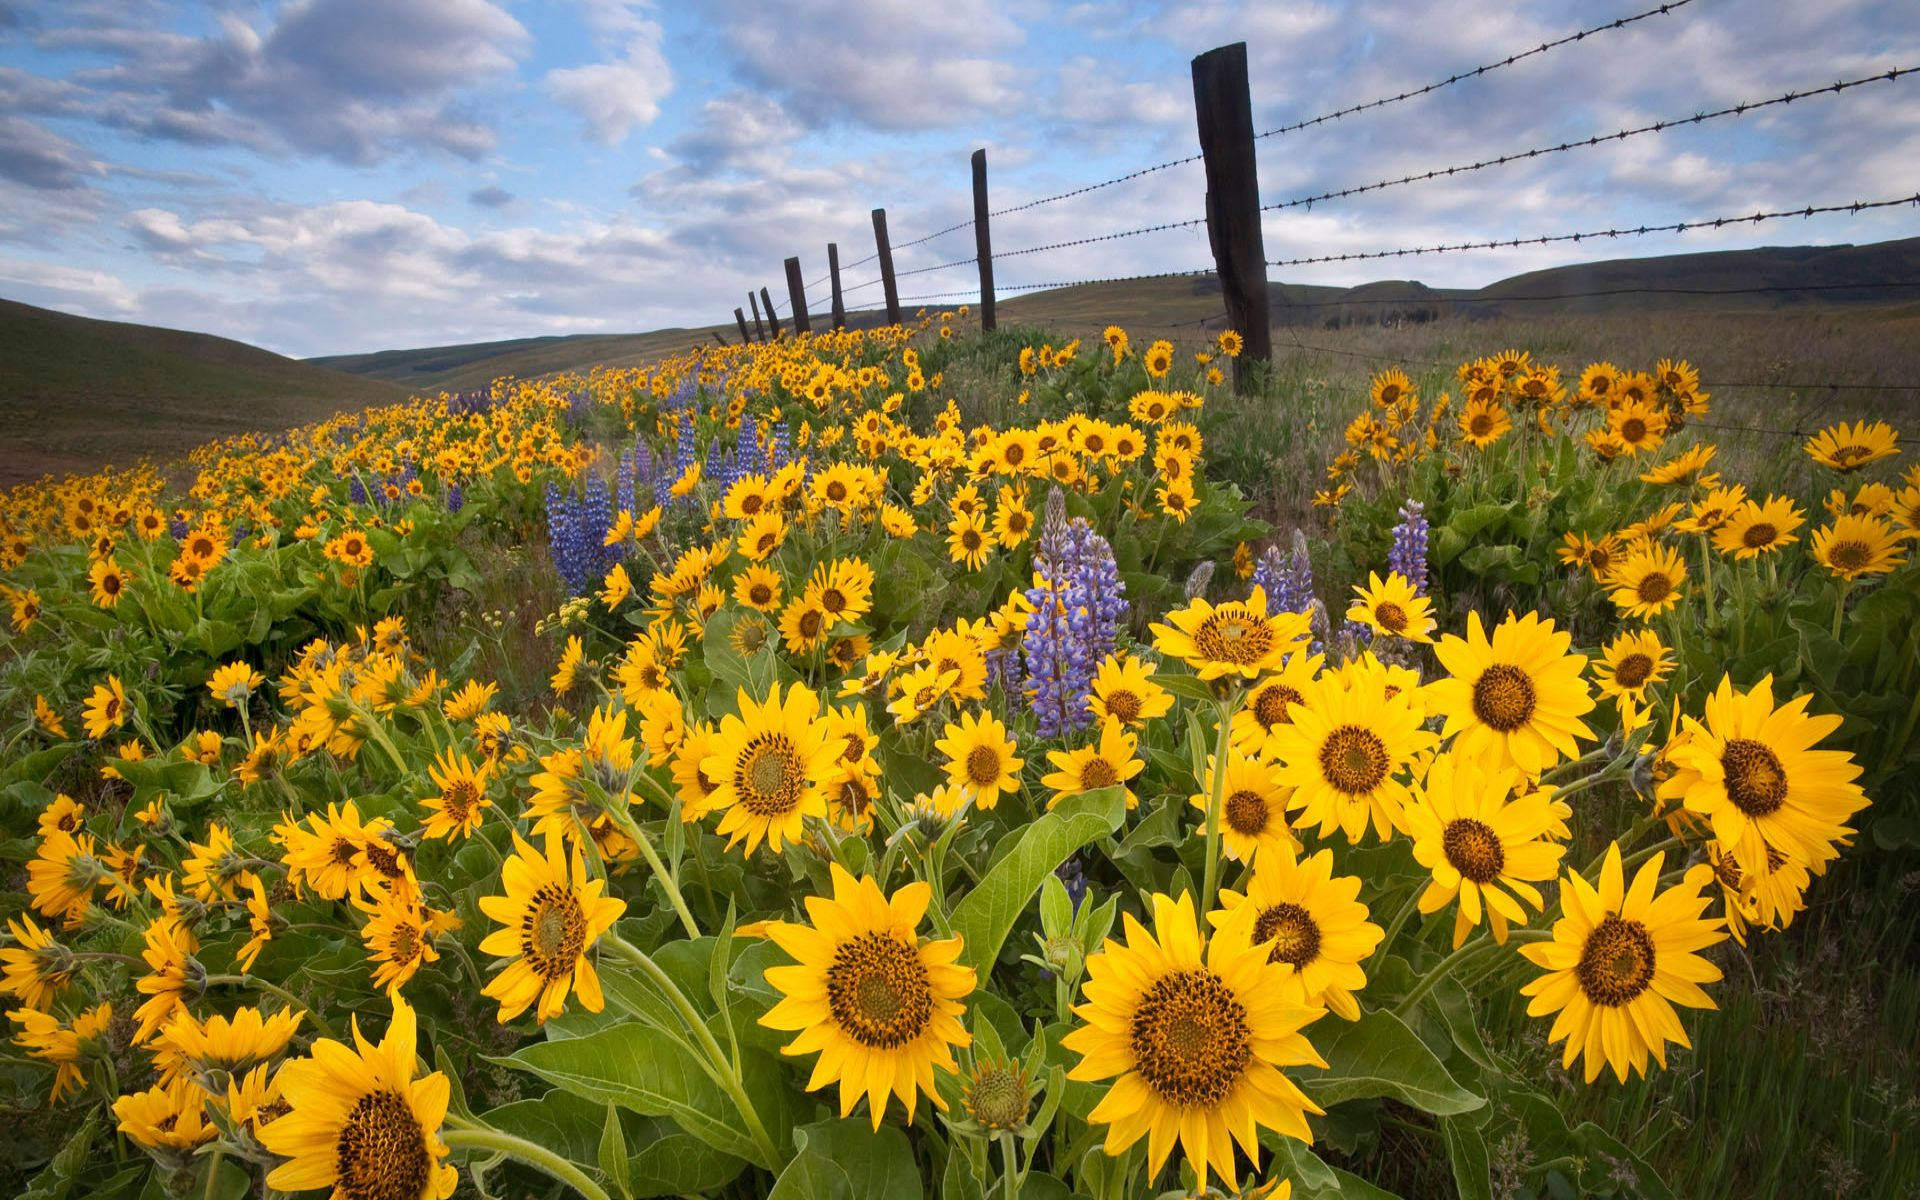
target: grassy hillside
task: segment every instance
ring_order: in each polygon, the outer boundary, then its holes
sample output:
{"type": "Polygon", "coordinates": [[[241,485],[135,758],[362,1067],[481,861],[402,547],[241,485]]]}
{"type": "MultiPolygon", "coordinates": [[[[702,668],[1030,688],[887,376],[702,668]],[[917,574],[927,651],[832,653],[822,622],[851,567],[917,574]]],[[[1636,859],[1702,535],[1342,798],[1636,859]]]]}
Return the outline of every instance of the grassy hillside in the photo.
{"type": "Polygon", "coordinates": [[[291,427],[345,409],[405,399],[407,390],[391,383],[325,369],[231,340],[195,333],[77,317],[0,299],[0,485],[145,457],[164,462],[208,440],[235,433],[291,427]]]}

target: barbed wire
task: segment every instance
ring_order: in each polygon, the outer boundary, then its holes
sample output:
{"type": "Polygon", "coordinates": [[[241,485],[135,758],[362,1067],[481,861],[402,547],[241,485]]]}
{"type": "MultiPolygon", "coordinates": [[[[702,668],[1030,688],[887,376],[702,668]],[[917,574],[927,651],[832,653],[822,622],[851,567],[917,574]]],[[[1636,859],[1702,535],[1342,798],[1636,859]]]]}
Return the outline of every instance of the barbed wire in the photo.
{"type": "Polygon", "coordinates": [[[1023,211],[1117,185],[1161,171],[1201,160],[1205,155],[1195,154],[1132,171],[1116,177],[991,212],[989,217],[996,217],[1023,211]]]}
{"type": "Polygon", "coordinates": [[[1412,183],[1465,174],[1512,162],[1620,141],[1641,135],[1748,113],[1805,98],[1834,94],[1874,82],[1893,81],[1918,72],[1920,68],[1899,68],[1804,91],[1791,91],[1765,100],[1745,102],[1683,118],[1673,118],[1614,132],[1511,153],[1467,164],[1461,164],[1263,205],[1261,211],[1275,211],[1368,193],[1412,183]]]}
{"type": "MultiPolygon", "coordinates": [[[[971,218],[916,239],[890,246],[895,252],[925,243],[959,230],[971,227],[974,221],[971,218]]],[[[877,252],[873,257],[878,258],[877,252]]]]}
{"type": "Polygon", "coordinates": [[[1568,44],[1575,43],[1596,35],[1620,29],[1640,21],[1666,14],[1687,4],[1692,0],[1672,0],[1647,11],[1582,30],[1542,44],[1536,47],[1417,88],[1389,96],[1385,96],[1256,134],[1255,141],[1289,133],[1358,113],[1429,94],[1454,84],[1478,77],[1568,44]]]}
{"type": "Polygon", "coordinates": [[[1920,280],[1809,285],[1775,285],[1723,288],[1695,288],[1652,286],[1636,286],[1534,295],[1472,295],[1452,296],[1439,293],[1392,297],[1366,297],[1284,302],[1289,308],[1320,308],[1367,304],[1431,305],[1521,302],[1544,302],[1634,294],[1660,294],[1713,296],[1906,288],[1920,290],[1920,280]]]}
{"type": "Polygon", "coordinates": [[[1521,238],[1504,239],[1326,255],[1267,261],[1266,265],[1278,267],[1401,257],[1579,241],[1667,232],[1683,232],[1703,228],[1720,228],[1730,224],[1757,223],[1769,220],[1837,213],[1855,214],[1862,211],[1920,203],[1920,194],[1895,198],[1799,208],[1662,224],[1615,228],[1521,238]]]}
{"type": "Polygon", "coordinates": [[[1188,228],[1206,224],[1206,217],[1201,217],[1182,221],[1165,223],[1112,233],[1029,247],[993,254],[995,259],[1016,257],[1051,250],[1067,248],[1164,231],[1188,228]]]}

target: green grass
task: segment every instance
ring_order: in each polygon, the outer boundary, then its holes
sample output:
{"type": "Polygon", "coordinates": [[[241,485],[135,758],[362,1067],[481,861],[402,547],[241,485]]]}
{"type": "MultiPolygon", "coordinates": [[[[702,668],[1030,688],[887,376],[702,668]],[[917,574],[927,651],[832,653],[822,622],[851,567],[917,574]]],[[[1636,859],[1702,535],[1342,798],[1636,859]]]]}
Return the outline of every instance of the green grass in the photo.
{"type": "Polygon", "coordinates": [[[108,463],[126,465],[143,458],[165,463],[208,441],[241,433],[291,428],[342,411],[405,400],[407,392],[396,385],[318,368],[241,343],[200,334],[76,317],[0,300],[0,486],[69,471],[90,471],[108,463]]]}

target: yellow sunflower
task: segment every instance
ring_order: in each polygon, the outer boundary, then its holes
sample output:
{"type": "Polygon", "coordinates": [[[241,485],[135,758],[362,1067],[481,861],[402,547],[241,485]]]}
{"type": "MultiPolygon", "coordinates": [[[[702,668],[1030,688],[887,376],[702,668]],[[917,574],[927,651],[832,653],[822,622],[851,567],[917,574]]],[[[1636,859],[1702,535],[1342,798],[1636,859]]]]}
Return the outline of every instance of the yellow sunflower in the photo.
{"type": "Polygon", "coordinates": [[[978,570],[985,564],[995,539],[990,535],[986,516],[979,512],[957,514],[949,524],[948,550],[951,561],[964,565],[970,570],[978,570]]]}
{"type": "Polygon", "coordinates": [[[1151,625],[1155,647],[1162,653],[1187,663],[1202,679],[1211,680],[1231,676],[1248,681],[1280,668],[1286,655],[1302,647],[1311,635],[1307,616],[1289,612],[1270,614],[1264,589],[1256,585],[1247,601],[1227,601],[1216,606],[1198,596],[1184,607],[1169,613],[1166,624],[1151,625]]]}
{"type": "Polygon", "coordinates": [[[1819,432],[1806,443],[1805,450],[1815,462],[1844,473],[1849,473],[1869,464],[1898,454],[1898,432],[1884,421],[1848,423],[1843,421],[1819,432]]]}
{"type": "Polygon", "coordinates": [[[457,754],[450,748],[441,752],[429,768],[428,775],[441,794],[424,799],[420,804],[431,813],[421,828],[425,836],[451,840],[454,836],[467,837],[478,829],[491,802],[487,794],[487,783],[495,763],[488,759],[477,766],[463,753],[457,754]]]}
{"type": "Polygon", "coordinates": [[[1818,870],[1835,855],[1834,845],[1852,833],[1845,823],[1869,802],[1856,781],[1863,770],[1848,752],[1814,747],[1841,727],[1839,715],[1808,715],[1809,695],[1775,706],[1771,674],[1745,692],[1736,691],[1728,675],[1705,702],[1702,719],[1682,718],[1683,739],[1668,749],[1674,772],[1657,790],[1661,798],[1676,799],[1711,823],[1714,836],[1749,874],[1762,875],[1768,871],[1767,850],[1776,849],[1791,860],[1818,870]]]}
{"type": "Polygon", "coordinates": [[[1390,572],[1384,580],[1378,573],[1370,572],[1368,585],[1354,587],[1356,598],[1346,614],[1348,620],[1364,624],[1379,633],[1421,643],[1431,643],[1435,622],[1431,615],[1431,600],[1415,591],[1411,582],[1396,572],[1390,572]]]}
{"type": "Polygon", "coordinates": [[[580,636],[574,635],[569,637],[550,683],[551,690],[558,696],[563,696],[576,686],[579,669],[585,657],[584,646],[580,636]]]}
{"type": "Polygon", "coordinates": [[[742,688],[737,695],[738,715],[727,714],[716,732],[713,751],[699,763],[700,773],[714,784],[708,807],[723,814],[716,831],[729,837],[729,848],[743,840],[750,856],[763,839],[777,854],[787,841],[798,840],[806,817],[826,816],[824,785],[835,773],[834,762],[840,747],[827,739],[826,724],[818,719],[819,703],[815,692],[794,683],[783,697],[777,683],[764,701],[756,701],[742,688]]]}
{"type": "Polygon", "coordinates": [[[128,717],[127,696],[123,685],[116,675],[109,675],[104,683],[96,685],[85,704],[82,720],[90,738],[99,739],[107,737],[113,730],[123,727],[128,717]]]}
{"type": "Polygon", "coordinates": [[[1659,615],[1675,607],[1682,598],[1681,587],[1687,576],[1685,561],[1674,548],[1648,543],[1629,553],[1611,572],[1607,585],[1611,590],[1609,598],[1624,616],[1644,619],[1659,615]]]}
{"type": "MultiPolygon", "coordinates": [[[[1048,751],[1048,760],[1056,769],[1042,778],[1041,784],[1055,792],[1048,802],[1049,810],[1067,797],[1112,786],[1125,784],[1144,769],[1145,763],[1136,756],[1138,738],[1115,719],[1109,718],[1102,724],[1097,741],[1071,751],[1048,751]]],[[[1136,797],[1126,789],[1126,807],[1130,809],[1137,805],[1136,797]]]]}
{"type": "Polygon", "coordinates": [[[980,809],[996,808],[1001,795],[1018,791],[1024,760],[1016,756],[1017,745],[1000,720],[988,713],[965,713],[958,723],[948,723],[935,745],[948,759],[946,771],[950,784],[980,809]]]}
{"type": "Polygon", "coordinates": [[[1291,983],[1305,1004],[1322,1005],[1346,1020],[1357,1020],[1361,1013],[1355,994],[1366,986],[1366,975],[1360,964],[1374,953],[1385,935],[1383,929],[1369,920],[1369,907],[1358,899],[1364,881],[1358,876],[1335,876],[1333,850],[1325,849],[1305,858],[1277,854],[1258,863],[1245,894],[1227,888],[1220,891],[1221,910],[1209,913],[1208,920],[1218,927],[1240,906],[1250,905],[1256,917],[1251,936],[1255,944],[1270,946],[1269,959],[1295,969],[1291,983]]]}
{"type": "Polygon", "coordinates": [[[122,1095],[112,1105],[118,1129],[137,1144],[152,1149],[187,1150],[215,1137],[220,1130],[206,1119],[205,1104],[206,1093],[190,1078],[181,1077],[141,1092],[122,1095]]]}
{"type": "Polygon", "coordinates": [[[1294,789],[1288,808],[1302,811],[1301,821],[1317,823],[1322,838],[1339,828],[1356,845],[1364,837],[1369,824],[1384,842],[1398,825],[1410,793],[1402,777],[1414,756],[1435,744],[1436,736],[1422,728],[1423,715],[1406,692],[1388,698],[1384,674],[1356,672],[1346,680],[1330,676],[1317,680],[1307,692],[1304,704],[1290,707],[1291,722],[1274,729],[1267,745],[1281,764],[1277,782],[1294,789]]]}
{"type": "Polygon", "coordinates": [[[1512,429],[1512,420],[1505,405],[1496,400],[1473,398],[1462,407],[1457,419],[1462,441],[1478,449],[1483,449],[1498,441],[1512,429]]]}
{"type": "MultiPolygon", "coordinates": [[[[1290,857],[1302,848],[1284,816],[1290,791],[1278,783],[1276,764],[1233,752],[1230,747],[1220,814],[1222,844],[1227,855],[1237,861],[1263,863],[1275,857],[1290,857]]],[[[1210,808],[1216,763],[1210,755],[1206,773],[1200,781],[1201,791],[1190,796],[1190,804],[1204,814],[1210,808]]]]}
{"type": "Polygon", "coordinates": [[[110,609],[115,608],[132,575],[110,556],[93,564],[89,572],[90,594],[93,601],[99,608],[110,609]]]}
{"type": "Polygon", "coordinates": [[[1714,531],[1713,538],[1716,549],[1737,559],[1753,558],[1779,549],[1798,540],[1792,533],[1804,523],[1805,515],[1786,497],[1772,495],[1764,503],[1748,500],[1735,510],[1724,525],[1714,531]]]}
{"type": "Polygon", "coordinates": [[[1172,706],[1173,696],[1156,684],[1150,667],[1132,654],[1114,653],[1103,660],[1092,681],[1087,706],[1097,719],[1114,718],[1131,729],[1140,729],[1165,715],[1172,706]]]}
{"type": "Polygon", "coordinates": [[[1428,711],[1446,718],[1441,737],[1456,739],[1454,749],[1482,756],[1493,766],[1513,764],[1529,775],[1536,775],[1564,757],[1580,757],[1576,739],[1594,740],[1595,734],[1580,718],[1596,705],[1581,677],[1587,660],[1583,655],[1567,653],[1572,635],[1556,631],[1553,622],[1532,613],[1502,621],[1488,639],[1478,613],[1470,613],[1467,639],[1443,635],[1434,652],[1449,675],[1425,688],[1428,711]]]}
{"type": "Polygon", "coordinates": [[[1439,754],[1428,768],[1423,787],[1406,811],[1406,826],[1414,841],[1415,860],[1433,876],[1419,900],[1419,911],[1428,915],[1458,900],[1452,943],[1457,949],[1485,914],[1497,943],[1506,943],[1509,921],[1523,925],[1527,919],[1523,902],[1539,912],[1543,898],[1534,884],[1554,877],[1566,848],[1548,839],[1558,821],[1548,792],[1528,790],[1519,770],[1508,766],[1489,768],[1474,756],[1449,753],[1439,754]]]}
{"type": "Polygon", "coordinates": [[[755,564],[740,574],[735,580],[733,586],[733,597],[744,606],[766,614],[778,611],[781,606],[783,597],[783,581],[778,573],[760,564],[755,564]]]}
{"type": "Polygon", "coordinates": [[[1624,400],[1608,411],[1608,430],[1629,454],[1656,449],[1663,443],[1668,427],[1668,418],[1665,406],[1649,398],[1624,400]]]}
{"type": "Polygon", "coordinates": [[[1663,681],[1674,665],[1669,651],[1650,628],[1623,632],[1603,648],[1600,656],[1589,664],[1595,683],[1602,695],[1617,698],[1626,698],[1643,705],[1646,701],[1648,688],[1663,681]]]}
{"type": "Polygon", "coordinates": [[[286,1159],[266,1178],[268,1187],[287,1192],[331,1188],[336,1197],[379,1197],[383,1200],[442,1200],[454,1192],[458,1174],[439,1135],[449,1103],[450,1083],[441,1071],[416,1079],[416,1016],[404,1000],[394,999],[394,1017],[378,1046],[367,1042],[353,1018],[354,1048],[324,1037],[314,1043],[310,1057],[286,1062],[275,1081],[290,1110],[258,1129],[258,1138],[268,1150],[286,1159]]]}
{"type": "Polygon", "coordinates": [[[568,990],[577,990],[582,1006],[593,1013],[603,1011],[604,1001],[598,974],[587,952],[627,908],[624,900],[604,896],[605,879],[588,879],[581,847],[551,834],[546,836],[544,854],[514,834],[514,851],[501,870],[505,896],[481,896],[478,903],[483,914],[503,925],[479,944],[479,952],[510,958],[504,970],[489,983],[482,993],[501,1002],[500,1023],[504,1024],[533,1006],[538,1024],[562,1013],[568,990]]]}
{"type": "Polygon", "coordinates": [[[1255,909],[1243,905],[1203,942],[1190,894],[1177,900],[1158,893],[1152,896],[1153,933],[1128,913],[1124,915],[1125,943],[1110,940],[1088,960],[1083,1002],[1074,1009],[1083,1022],[1060,1041],[1082,1057],[1068,1077],[1078,1081],[1114,1080],[1087,1120],[1108,1126],[1104,1149],[1116,1158],[1146,1136],[1149,1177],[1157,1176],[1178,1143],[1203,1188],[1210,1172],[1232,1187],[1238,1177],[1234,1144],[1258,1160],[1257,1126],[1306,1142],[1313,1140],[1305,1115],[1323,1113],[1280,1068],[1324,1063],[1300,1030],[1326,1011],[1299,1003],[1291,969],[1270,959],[1267,945],[1253,943],[1255,909]]]}
{"type": "Polygon", "coordinates": [[[1888,573],[1905,562],[1905,554],[1900,534],[1886,518],[1847,513],[1813,533],[1811,547],[1814,558],[1834,576],[1848,582],[1865,575],[1888,573]]]}
{"type": "Polygon", "coordinates": [[[846,1118],[865,1094],[873,1127],[880,1127],[890,1096],[899,1096],[911,1124],[921,1092],[941,1111],[948,1107],[935,1086],[934,1071],[957,1073],[952,1047],[972,1044],[962,1022],[965,998],[976,988],[976,972],[955,962],[963,947],[960,936],[923,942],[916,932],[932,896],[928,884],[916,880],[888,897],[870,876],[856,879],[838,864],[832,864],[833,897],[807,897],[810,924],[775,921],[765,925],[766,936],[795,960],[795,965],[766,968],[766,981],[784,997],[758,1020],[762,1025],[799,1034],[782,1052],[791,1055],[819,1054],[806,1088],[811,1092],[838,1080],[841,1118],[846,1118]]]}
{"type": "Polygon", "coordinates": [[[1691,869],[1682,881],[1661,894],[1656,891],[1666,855],[1657,852],[1638,871],[1628,886],[1618,842],[1607,849],[1598,890],[1571,870],[1564,877],[1560,894],[1564,915],[1552,927],[1552,940],[1520,946],[1520,953],[1547,973],[1521,987],[1522,994],[1532,997],[1526,1012],[1535,1018],[1558,1012],[1548,1035],[1549,1043],[1564,1041],[1563,1068],[1584,1056],[1586,1082],[1592,1082],[1607,1065],[1624,1084],[1630,1072],[1643,1075],[1649,1052],[1664,1068],[1666,1042],[1690,1045],[1673,1006],[1716,1007],[1699,985],[1721,979],[1721,970],[1696,952],[1727,938],[1721,920],[1702,918],[1710,900],[1701,892],[1713,872],[1704,864],[1691,869]]]}
{"type": "Polygon", "coordinates": [[[1234,748],[1243,755],[1272,757],[1270,738],[1276,729],[1291,722],[1295,705],[1303,704],[1324,663],[1324,656],[1296,653],[1288,657],[1280,671],[1262,679],[1250,689],[1233,715],[1230,734],[1234,748]]]}

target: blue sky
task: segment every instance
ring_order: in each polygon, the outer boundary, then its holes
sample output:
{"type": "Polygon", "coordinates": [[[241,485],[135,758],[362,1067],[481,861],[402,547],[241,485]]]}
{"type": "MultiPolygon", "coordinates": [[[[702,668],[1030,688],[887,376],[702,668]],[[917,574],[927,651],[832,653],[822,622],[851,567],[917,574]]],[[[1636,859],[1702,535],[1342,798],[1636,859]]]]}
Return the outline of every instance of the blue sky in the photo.
{"type": "MultiPolygon", "coordinates": [[[[1192,3],[807,0],[216,0],[0,0],[0,295],[86,315],[205,330],[302,356],[555,333],[612,332],[725,320],[750,286],[784,294],[781,259],[797,252],[809,281],[825,273],[825,242],[839,241],[844,262],[871,254],[870,207],[886,206],[896,244],[966,218],[969,152],[987,146],[996,208],[1196,151],[1188,60],[1224,42],[1247,41],[1257,129],[1421,84],[1652,4],[1653,0],[1192,3]]],[[[1920,9],[1908,0],[1696,0],[1666,14],[1417,100],[1260,143],[1261,195],[1270,202],[1920,63],[1920,9]]],[[[1275,258],[1564,231],[1914,194],[1920,181],[1920,76],[1742,118],[1267,216],[1267,252],[1275,258]]],[[[1202,171],[1194,164],[995,221],[995,248],[1011,249],[1199,215],[1202,171]]],[[[997,263],[1002,284],[1190,268],[1209,263],[1204,229],[1182,229],[997,263]]],[[[1276,270],[1287,281],[1346,283],[1396,276],[1461,287],[1595,254],[1583,245],[1276,270]]],[[[1920,234],[1920,209],[1623,242],[1608,254],[1878,240],[1920,234]]],[[[901,270],[968,256],[964,230],[899,254],[901,270]]],[[[965,268],[903,280],[908,295],[968,287],[965,268]]]]}

